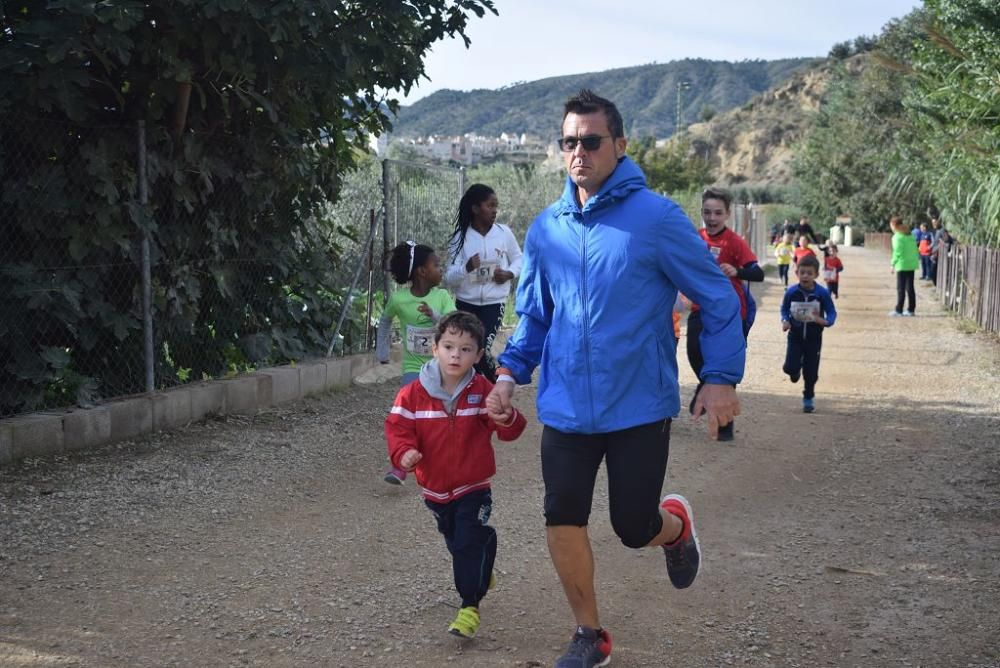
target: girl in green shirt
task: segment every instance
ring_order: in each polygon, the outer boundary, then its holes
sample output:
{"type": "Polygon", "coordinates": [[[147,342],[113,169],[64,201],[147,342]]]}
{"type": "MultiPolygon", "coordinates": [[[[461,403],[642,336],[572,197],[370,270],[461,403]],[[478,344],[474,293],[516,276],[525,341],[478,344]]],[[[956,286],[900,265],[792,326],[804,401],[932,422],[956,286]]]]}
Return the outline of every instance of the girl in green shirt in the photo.
{"type": "MultiPolygon", "coordinates": [[[[409,284],[408,289],[395,290],[388,300],[377,330],[376,360],[384,364],[389,362],[392,323],[395,318],[399,322],[403,351],[401,387],[417,379],[421,368],[431,357],[435,325],[440,318],[456,309],[454,301],[447,291],[438,287],[442,279],[441,261],[432,247],[408,241],[395,247],[390,253],[389,270],[395,281],[402,285],[409,284]]],[[[401,485],[406,477],[406,472],[392,467],[383,477],[387,483],[401,485]]]]}

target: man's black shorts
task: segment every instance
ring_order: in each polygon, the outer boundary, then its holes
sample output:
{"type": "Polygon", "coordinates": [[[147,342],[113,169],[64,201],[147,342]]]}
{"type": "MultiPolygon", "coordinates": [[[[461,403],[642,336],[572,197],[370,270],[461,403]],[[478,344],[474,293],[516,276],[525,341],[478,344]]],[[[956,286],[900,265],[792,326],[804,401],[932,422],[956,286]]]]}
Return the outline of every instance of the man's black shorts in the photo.
{"type": "Polygon", "coordinates": [[[562,432],[546,425],[543,430],[541,448],[542,470],[545,487],[544,509],[547,526],[584,526],[588,524],[597,472],[602,460],[606,461],[610,514],[613,528],[624,544],[630,547],[641,547],[649,543],[662,529],[659,504],[668,458],[671,420],[667,419],[618,431],[600,434],[582,434],[562,432]]]}

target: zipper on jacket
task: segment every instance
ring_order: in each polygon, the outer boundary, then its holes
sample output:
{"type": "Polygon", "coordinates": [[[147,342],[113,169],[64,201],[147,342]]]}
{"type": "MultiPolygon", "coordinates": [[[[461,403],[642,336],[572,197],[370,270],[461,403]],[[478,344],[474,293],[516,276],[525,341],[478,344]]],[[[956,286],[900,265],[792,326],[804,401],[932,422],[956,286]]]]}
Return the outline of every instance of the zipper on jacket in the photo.
{"type": "MultiPolygon", "coordinates": [[[[486,236],[481,234],[482,238],[482,252],[480,262],[485,264],[487,255],[486,248],[487,250],[486,236]]],[[[485,291],[488,284],[486,283],[480,283],[480,294],[479,305],[482,306],[485,301],[485,291]]]]}
{"type": "Polygon", "coordinates": [[[591,432],[595,431],[594,417],[593,381],[592,376],[589,328],[590,319],[589,310],[587,249],[588,245],[588,227],[585,214],[581,211],[582,234],[581,249],[582,281],[581,279],[582,308],[583,314],[582,323],[585,364],[587,372],[586,376],[587,390],[590,412],[591,432]]]}

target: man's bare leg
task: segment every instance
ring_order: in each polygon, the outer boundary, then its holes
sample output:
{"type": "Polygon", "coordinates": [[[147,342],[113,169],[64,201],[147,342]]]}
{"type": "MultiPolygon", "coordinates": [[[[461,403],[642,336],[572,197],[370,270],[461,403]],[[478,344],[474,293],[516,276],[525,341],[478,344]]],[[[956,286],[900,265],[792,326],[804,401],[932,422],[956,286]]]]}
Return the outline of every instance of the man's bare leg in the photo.
{"type": "Polygon", "coordinates": [[[562,584],[568,602],[578,625],[600,629],[594,584],[594,559],[586,527],[568,526],[547,526],[547,540],[551,559],[562,584]]]}

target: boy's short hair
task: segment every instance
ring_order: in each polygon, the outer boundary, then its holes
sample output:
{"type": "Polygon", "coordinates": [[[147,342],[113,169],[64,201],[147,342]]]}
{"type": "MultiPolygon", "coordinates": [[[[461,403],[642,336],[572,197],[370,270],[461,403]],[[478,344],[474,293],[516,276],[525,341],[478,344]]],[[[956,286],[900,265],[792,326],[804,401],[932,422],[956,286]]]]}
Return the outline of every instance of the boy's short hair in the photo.
{"type": "Polygon", "coordinates": [[[810,267],[814,269],[818,272],[819,270],[819,262],[818,258],[814,255],[806,255],[798,261],[798,268],[800,269],[804,267],[810,267]]]}
{"type": "Polygon", "coordinates": [[[470,334],[477,343],[479,351],[484,349],[485,333],[484,327],[478,317],[470,313],[462,311],[454,311],[441,319],[437,325],[434,337],[434,344],[439,343],[442,336],[450,330],[470,334]]]}
{"type": "Polygon", "coordinates": [[[708,199],[715,199],[723,202],[727,211],[731,209],[733,198],[729,191],[718,187],[709,187],[702,194],[702,204],[708,199]]]}

